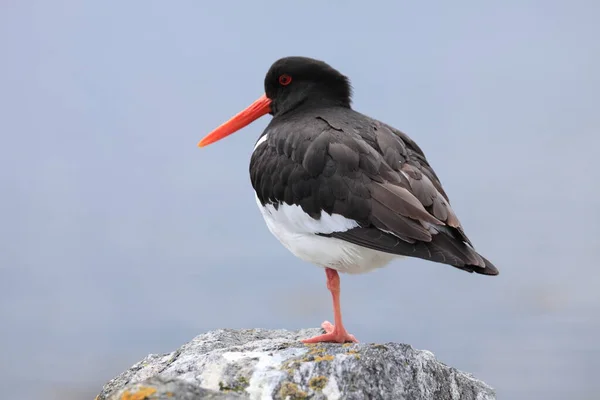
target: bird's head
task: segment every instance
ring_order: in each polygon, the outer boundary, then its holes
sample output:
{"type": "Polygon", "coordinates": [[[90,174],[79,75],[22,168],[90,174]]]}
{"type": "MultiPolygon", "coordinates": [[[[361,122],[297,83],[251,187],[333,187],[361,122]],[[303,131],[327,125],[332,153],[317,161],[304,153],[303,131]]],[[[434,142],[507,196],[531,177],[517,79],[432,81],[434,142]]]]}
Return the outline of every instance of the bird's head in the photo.
{"type": "Polygon", "coordinates": [[[267,113],[276,117],[299,108],[333,106],[350,107],[351,99],[351,87],[348,78],[324,62],[306,57],[287,57],[278,60],[272,65],[266,75],[264,83],[265,93],[248,107],[210,133],[199,142],[199,147],[204,147],[236,132],[267,113]]]}

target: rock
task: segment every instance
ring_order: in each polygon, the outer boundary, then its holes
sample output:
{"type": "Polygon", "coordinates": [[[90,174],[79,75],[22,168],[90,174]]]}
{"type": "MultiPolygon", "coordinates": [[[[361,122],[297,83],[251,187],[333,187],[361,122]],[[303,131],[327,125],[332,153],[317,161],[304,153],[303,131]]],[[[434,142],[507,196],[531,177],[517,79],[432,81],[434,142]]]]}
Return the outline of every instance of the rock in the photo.
{"type": "MultiPolygon", "coordinates": [[[[203,388],[196,384],[179,378],[165,378],[161,376],[155,376],[141,382],[129,384],[114,393],[108,399],[131,400],[194,400],[198,399],[211,400],[240,400],[249,399],[245,394],[230,393],[215,391],[203,388]]],[[[102,394],[95,399],[103,399],[102,394]]]]}
{"type": "Polygon", "coordinates": [[[481,400],[496,399],[492,388],[468,374],[447,366],[436,360],[431,352],[413,349],[410,345],[393,343],[379,344],[331,344],[303,345],[299,339],[322,333],[318,328],[298,331],[252,329],[248,330],[217,330],[198,336],[172,353],[160,355],[150,355],[107,383],[96,400],[217,399],[336,399],[459,400],[481,400]]]}

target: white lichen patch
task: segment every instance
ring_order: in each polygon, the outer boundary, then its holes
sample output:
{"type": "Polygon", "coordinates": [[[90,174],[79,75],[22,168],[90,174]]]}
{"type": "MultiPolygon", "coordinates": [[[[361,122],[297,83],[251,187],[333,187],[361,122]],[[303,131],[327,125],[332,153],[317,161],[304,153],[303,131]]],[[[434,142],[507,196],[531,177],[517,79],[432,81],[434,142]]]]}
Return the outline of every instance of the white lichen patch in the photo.
{"type": "Polygon", "coordinates": [[[219,382],[220,383],[224,381],[223,373],[228,363],[225,359],[221,358],[217,358],[204,368],[202,374],[198,377],[202,385],[202,387],[213,390],[219,390],[220,388],[219,382]]]}
{"type": "Polygon", "coordinates": [[[326,397],[329,400],[337,400],[341,399],[341,393],[338,386],[336,378],[334,376],[330,376],[326,385],[323,389],[322,392],[326,397]]]}
{"type": "Polygon", "coordinates": [[[137,371],[135,375],[131,377],[131,382],[134,383],[143,381],[159,373],[162,368],[167,364],[169,360],[173,357],[174,353],[169,353],[164,355],[150,355],[148,356],[138,364],[142,367],[137,371]]]}
{"type": "Polygon", "coordinates": [[[429,360],[436,360],[435,356],[431,351],[427,350],[419,350],[420,354],[424,359],[429,360]]]}
{"type": "Polygon", "coordinates": [[[280,383],[285,378],[286,373],[280,370],[283,363],[290,358],[302,356],[308,351],[302,348],[292,348],[279,351],[275,353],[263,351],[252,351],[226,352],[222,353],[218,359],[212,361],[209,367],[205,368],[200,378],[203,387],[214,390],[219,390],[219,382],[227,381],[223,373],[229,364],[242,365],[246,362],[251,363],[255,363],[252,368],[253,372],[251,376],[248,380],[248,385],[245,390],[249,395],[252,400],[272,399],[271,395],[280,383]]]}
{"type": "Polygon", "coordinates": [[[352,357],[346,354],[337,354],[334,359],[333,364],[334,370],[336,375],[340,377],[343,376],[344,372],[344,362],[352,357]]]}
{"type": "Polygon", "coordinates": [[[411,364],[416,371],[415,372],[414,376],[416,379],[416,384],[419,389],[420,395],[424,398],[430,398],[432,394],[432,391],[435,386],[435,382],[432,381],[433,377],[427,370],[426,372],[426,366],[431,365],[431,361],[435,358],[431,352],[425,351],[421,351],[423,352],[416,353],[414,359],[411,364]]]}
{"type": "Polygon", "coordinates": [[[450,392],[452,400],[460,400],[460,393],[457,381],[456,380],[456,374],[453,373],[450,378],[450,392]]]}
{"type": "Polygon", "coordinates": [[[334,355],[330,361],[309,361],[303,362],[299,365],[298,369],[301,376],[307,377],[323,375],[327,379],[327,383],[323,389],[322,392],[328,400],[338,400],[342,398],[342,396],[336,375],[340,379],[342,379],[344,375],[344,368],[347,367],[347,362],[354,362],[355,358],[346,354],[339,353],[334,355]],[[328,373],[323,374],[323,370],[320,367],[320,362],[326,362],[329,364],[328,373]]]}

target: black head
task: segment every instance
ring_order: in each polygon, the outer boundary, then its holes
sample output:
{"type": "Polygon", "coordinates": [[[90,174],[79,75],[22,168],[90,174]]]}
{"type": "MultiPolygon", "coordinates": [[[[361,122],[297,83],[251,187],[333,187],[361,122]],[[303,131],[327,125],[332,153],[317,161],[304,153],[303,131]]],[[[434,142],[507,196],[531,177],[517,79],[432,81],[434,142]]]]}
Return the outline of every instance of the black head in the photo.
{"type": "Polygon", "coordinates": [[[265,94],[229,120],[218,127],[202,139],[198,145],[203,147],[222,139],[241,129],[262,116],[269,114],[277,116],[299,108],[331,106],[350,107],[351,99],[351,88],[348,78],[322,61],[303,57],[287,57],[276,61],[269,70],[265,79],[265,94]]]}
{"type": "Polygon", "coordinates": [[[333,105],[345,107],[350,107],[351,101],[351,86],[348,78],[324,62],[306,57],[287,57],[278,60],[270,68],[265,78],[264,86],[267,98],[271,99],[271,114],[275,116],[283,114],[300,106],[313,106],[333,105]]]}

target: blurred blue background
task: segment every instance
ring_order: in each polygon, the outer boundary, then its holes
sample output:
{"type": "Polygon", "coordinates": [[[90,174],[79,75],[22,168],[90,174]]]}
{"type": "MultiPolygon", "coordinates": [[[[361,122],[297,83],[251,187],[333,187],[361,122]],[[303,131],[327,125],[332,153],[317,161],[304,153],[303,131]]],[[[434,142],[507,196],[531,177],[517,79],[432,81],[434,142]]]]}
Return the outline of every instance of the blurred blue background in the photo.
{"type": "Polygon", "coordinates": [[[599,184],[600,2],[590,1],[416,2],[412,1],[342,2],[57,1],[2,0],[0,7],[0,385],[5,398],[93,398],[105,382],[148,354],[170,351],[204,331],[226,327],[300,328],[317,326],[333,316],[323,270],[296,259],[268,232],[256,207],[247,169],[253,144],[270,118],[264,118],[236,135],[203,150],[195,146],[204,135],[263,93],[263,77],[272,62],[285,55],[302,55],[323,59],[349,76],[355,89],[354,108],[407,132],[426,151],[474,245],[502,270],[497,279],[471,275],[442,265],[407,259],[367,275],[342,277],[342,301],[347,328],[363,342],[397,341],[433,351],[441,361],[469,372],[496,388],[500,399],[596,399],[600,394],[600,267],[600,188],[599,184]]]}

